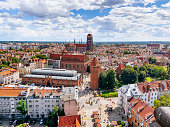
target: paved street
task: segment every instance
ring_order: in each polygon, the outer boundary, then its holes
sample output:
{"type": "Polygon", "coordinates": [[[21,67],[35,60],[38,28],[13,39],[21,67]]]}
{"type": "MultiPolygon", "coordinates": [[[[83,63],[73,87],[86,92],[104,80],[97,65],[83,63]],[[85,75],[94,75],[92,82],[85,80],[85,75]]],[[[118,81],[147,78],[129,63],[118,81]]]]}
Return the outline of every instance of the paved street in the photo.
{"type": "MultiPolygon", "coordinates": [[[[9,121],[11,120],[5,119],[0,119],[0,127],[11,127],[11,125],[9,125],[9,121]]],[[[29,125],[32,127],[45,127],[45,125],[41,125],[39,124],[40,122],[41,121],[37,120],[35,125],[29,125]]]]}
{"type": "Polygon", "coordinates": [[[93,92],[92,90],[88,89],[87,90],[87,86],[89,89],[89,78],[86,78],[84,83],[79,89],[79,105],[80,109],[79,114],[81,115],[82,121],[82,126],[85,127],[90,127],[92,126],[94,122],[93,123],[92,115],[94,111],[98,111],[100,115],[100,122],[103,127],[105,127],[113,121],[123,120],[122,119],[122,117],[120,113],[119,114],[120,109],[119,109],[117,104],[118,98],[116,97],[112,98],[94,97],[93,92]],[[109,106],[110,107],[112,108],[112,111],[108,111],[109,106]],[[93,103],[94,104],[89,104],[89,101],[93,103]]]}

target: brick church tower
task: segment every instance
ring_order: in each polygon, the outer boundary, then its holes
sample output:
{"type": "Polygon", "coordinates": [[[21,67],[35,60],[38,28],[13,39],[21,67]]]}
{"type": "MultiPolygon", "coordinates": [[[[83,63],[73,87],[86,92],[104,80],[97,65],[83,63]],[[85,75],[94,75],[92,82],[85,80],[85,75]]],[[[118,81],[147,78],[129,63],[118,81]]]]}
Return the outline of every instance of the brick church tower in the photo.
{"type": "Polygon", "coordinates": [[[99,75],[102,70],[98,62],[96,57],[94,57],[93,60],[90,65],[90,70],[91,74],[90,81],[90,88],[93,89],[98,89],[98,85],[99,75]]]}
{"type": "Polygon", "coordinates": [[[93,38],[92,34],[88,34],[87,37],[87,44],[86,42],[87,46],[87,51],[93,51],[93,38]]]}

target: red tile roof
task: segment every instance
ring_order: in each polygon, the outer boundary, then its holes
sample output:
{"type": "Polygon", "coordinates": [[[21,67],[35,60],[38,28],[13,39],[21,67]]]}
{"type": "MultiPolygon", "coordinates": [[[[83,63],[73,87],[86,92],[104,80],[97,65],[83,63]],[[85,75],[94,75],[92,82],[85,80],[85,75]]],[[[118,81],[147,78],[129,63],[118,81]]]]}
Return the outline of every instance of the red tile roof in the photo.
{"type": "MultiPolygon", "coordinates": [[[[131,106],[135,112],[144,120],[146,120],[151,117],[154,113],[154,109],[150,106],[144,101],[138,98],[136,101],[138,101],[136,105],[133,106],[133,104],[130,104],[130,108],[131,106]],[[141,109],[141,107],[144,109],[140,110],[138,109],[141,109]]],[[[155,118],[152,118],[153,121],[155,118]]]]}
{"type": "Polygon", "coordinates": [[[96,57],[94,57],[91,63],[91,66],[98,66],[99,64],[96,57]]]}
{"type": "Polygon", "coordinates": [[[1,87],[3,88],[0,88],[0,97],[13,97],[24,96],[26,95],[21,95],[22,90],[23,91],[26,91],[28,89],[24,88],[13,88],[15,87],[8,88],[4,87],[6,88],[1,87]]]}
{"type": "Polygon", "coordinates": [[[77,48],[78,47],[86,47],[88,45],[84,44],[75,44],[77,48]]]}
{"type": "Polygon", "coordinates": [[[76,127],[76,118],[80,124],[81,123],[80,116],[81,115],[74,115],[72,116],[59,116],[59,125],[57,126],[62,127],[76,127]]]}
{"type": "Polygon", "coordinates": [[[126,67],[122,64],[120,64],[117,69],[118,70],[124,70],[125,68],[126,67]]]}

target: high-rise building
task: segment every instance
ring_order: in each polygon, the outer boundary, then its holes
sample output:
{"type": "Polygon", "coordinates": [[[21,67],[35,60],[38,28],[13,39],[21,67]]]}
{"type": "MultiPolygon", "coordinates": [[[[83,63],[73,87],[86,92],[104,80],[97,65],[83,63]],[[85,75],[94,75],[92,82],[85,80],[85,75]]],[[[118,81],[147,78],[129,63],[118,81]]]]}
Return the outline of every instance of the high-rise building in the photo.
{"type": "Polygon", "coordinates": [[[94,57],[92,63],[91,61],[90,70],[91,74],[90,81],[90,88],[93,89],[98,89],[98,85],[99,75],[102,70],[98,62],[96,57],[94,57]]]}
{"type": "Polygon", "coordinates": [[[87,51],[90,50],[88,51],[93,51],[93,38],[92,34],[88,34],[87,37],[87,51]]]}

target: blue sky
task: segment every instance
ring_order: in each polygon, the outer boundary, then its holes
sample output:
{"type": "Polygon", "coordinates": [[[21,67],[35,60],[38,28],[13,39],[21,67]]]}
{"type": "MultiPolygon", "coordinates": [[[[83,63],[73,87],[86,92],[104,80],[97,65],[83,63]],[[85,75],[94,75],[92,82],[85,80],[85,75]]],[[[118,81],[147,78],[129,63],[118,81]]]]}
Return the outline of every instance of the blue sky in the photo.
{"type": "Polygon", "coordinates": [[[18,41],[22,40],[41,41],[71,41],[75,38],[78,42],[82,38],[85,43],[86,40],[86,36],[88,33],[92,33],[94,37],[94,41],[101,41],[105,42],[110,41],[170,41],[170,0],[0,0],[0,40],[3,41],[13,40],[18,41]]]}

